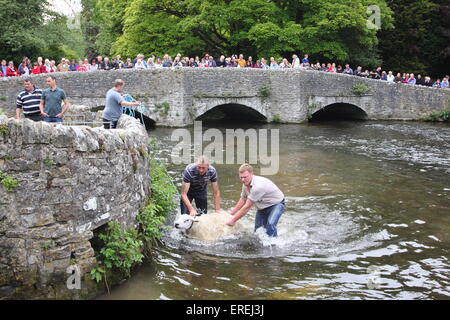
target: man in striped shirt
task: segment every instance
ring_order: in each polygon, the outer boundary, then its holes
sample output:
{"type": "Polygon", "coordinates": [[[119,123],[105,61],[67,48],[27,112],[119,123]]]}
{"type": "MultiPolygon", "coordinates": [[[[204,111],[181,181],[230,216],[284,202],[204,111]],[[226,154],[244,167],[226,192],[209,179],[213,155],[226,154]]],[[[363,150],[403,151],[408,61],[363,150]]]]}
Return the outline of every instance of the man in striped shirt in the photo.
{"type": "Polygon", "coordinates": [[[42,95],[42,90],[35,87],[31,79],[25,79],[24,82],[24,90],[17,95],[16,114],[16,119],[20,121],[20,114],[22,110],[25,117],[34,121],[41,121],[42,119],[40,110],[39,106],[42,95]]]}
{"type": "Polygon", "coordinates": [[[183,173],[183,179],[181,191],[181,214],[189,214],[193,216],[197,215],[197,211],[193,207],[191,202],[194,200],[197,208],[200,212],[206,214],[207,212],[207,184],[210,180],[213,192],[215,212],[220,212],[220,192],[219,190],[217,173],[215,168],[209,164],[209,160],[204,156],[200,156],[196,163],[191,164],[186,167],[183,173]]]}

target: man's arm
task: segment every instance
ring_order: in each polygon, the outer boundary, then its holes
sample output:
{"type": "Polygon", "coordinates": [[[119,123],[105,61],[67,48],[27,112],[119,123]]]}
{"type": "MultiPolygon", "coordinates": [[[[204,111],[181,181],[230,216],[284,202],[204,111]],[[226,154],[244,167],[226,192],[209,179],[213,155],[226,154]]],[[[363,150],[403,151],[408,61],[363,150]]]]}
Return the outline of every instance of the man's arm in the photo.
{"type": "Polygon", "coordinates": [[[220,211],[220,192],[218,182],[216,181],[217,182],[212,182],[211,184],[213,192],[214,203],[215,211],[218,212],[220,211]]]}
{"type": "Polygon", "coordinates": [[[139,101],[134,102],[120,101],[122,102],[118,102],[123,106],[137,106],[141,105],[141,102],[139,101]]]}
{"type": "Polygon", "coordinates": [[[70,106],[70,104],[67,98],[63,100],[64,102],[64,106],[62,112],[55,117],[61,118],[68,109],[70,106]]]}
{"type": "MultiPolygon", "coordinates": [[[[244,204],[231,219],[227,224],[227,225],[232,226],[248,212],[253,205],[255,203],[248,199],[247,199],[244,204]]],[[[243,198],[240,199],[243,200],[243,198]]]]}
{"type": "Polygon", "coordinates": [[[39,107],[41,114],[44,117],[48,117],[48,114],[44,112],[44,108],[45,102],[43,99],[41,99],[39,107]]]}
{"type": "Polygon", "coordinates": [[[247,200],[241,197],[239,201],[237,203],[235,207],[228,212],[232,215],[233,215],[243,207],[246,201],[247,200]]]}
{"type": "Polygon", "coordinates": [[[19,120],[20,120],[20,114],[22,109],[23,103],[20,97],[20,96],[17,97],[16,110],[16,119],[19,120]]]}
{"type": "Polygon", "coordinates": [[[183,181],[182,183],[181,192],[181,199],[188,209],[191,216],[196,216],[197,212],[196,211],[193,207],[191,203],[188,198],[187,194],[189,190],[190,186],[190,183],[187,183],[183,181]]]}

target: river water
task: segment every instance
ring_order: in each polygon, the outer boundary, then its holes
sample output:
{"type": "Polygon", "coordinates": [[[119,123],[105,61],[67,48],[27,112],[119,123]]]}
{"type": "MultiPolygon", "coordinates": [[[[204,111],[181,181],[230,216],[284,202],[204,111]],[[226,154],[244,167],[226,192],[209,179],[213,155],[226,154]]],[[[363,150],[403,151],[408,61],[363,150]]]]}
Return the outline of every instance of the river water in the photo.
{"type": "MultiPolygon", "coordinates": [[[[261,230],[253,233],[254,209],[242,220],[249,231],[210,243],[189,239],[173,228],[169,229],[164,238],[164,246],[153,250],[151,258],[135,271],[135,275],[111,291],[111,295],[103,295],[100,299],[450,299],[450,126],[407,122],[341,122],[314,123],[299,125],[253,125],[259,129],[280,129],[280,168],[277,175],[269,176],[285,193],[287,208],[278,225],[279,238],[269,240],[261,230]]],[[[241,186],[237,173],[238,164],[230,165],[214,165],[218,169],[223,210],[231,208],[239,198],[241,186]]],[[[159,140],[160,158],[171,160],[169,154],[175,143],[169,140],[173,129],[159,128],[150,132],[150,136],[159,140]]],[[[174,165],[169,162],[168,167],[176,185],[181,186],[181,175],[184,165],[174,165]]],[[[241,128],[240,124],[226,128],[241,128]]],[[[223,131],[226,127],[213,125],[223,131]]]]}

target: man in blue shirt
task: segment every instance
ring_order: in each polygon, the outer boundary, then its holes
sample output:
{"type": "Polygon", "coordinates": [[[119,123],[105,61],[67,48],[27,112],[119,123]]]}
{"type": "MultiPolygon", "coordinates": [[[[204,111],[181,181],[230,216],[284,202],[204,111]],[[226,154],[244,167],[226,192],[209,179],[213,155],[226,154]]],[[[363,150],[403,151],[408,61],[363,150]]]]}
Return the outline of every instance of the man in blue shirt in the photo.
{"type": "Polygon", "coordinates": [[[116,129],[118,120],[123,113],[122,106],[138,106],[142,103],[138,101],[134,102],[126,102],[121,94],[125,85],[124,81],[120,79],[116,79],[115,82],[114,87],[107,92],[106,97],[106,101],[105,108],[103,113],[104,129],[116,129]]]}
{"type": "Polygon", "coordinates": [[[193,207],[191,202],[194,200],[197,208],[200,212],[206,214],[207,212],[207,183],[210,182],[213,190],[215,212],[220,212],[220,194],[216,169],[210,165],[208,159],[204,156],[200,156],[196,163],[191,164],[186,167],[183,173],[183,179],[181,191],[181,214],[189,214],[193,216],[197,215],[197,211],[193,207]]]}
{"type": "Polygon", "coordinates": [[[63,122],[63,116],[70,106],[69,102],[64,91],[57,87],[56,80],[54,76],[47,76],[46,82],[49,88],[43,91],[41,99],[39,108],[44,121],[47,122],[54,122],[59,123],[63,122]],[[62,102],[64,102],[64,107],[62,107],[62,102]]]}

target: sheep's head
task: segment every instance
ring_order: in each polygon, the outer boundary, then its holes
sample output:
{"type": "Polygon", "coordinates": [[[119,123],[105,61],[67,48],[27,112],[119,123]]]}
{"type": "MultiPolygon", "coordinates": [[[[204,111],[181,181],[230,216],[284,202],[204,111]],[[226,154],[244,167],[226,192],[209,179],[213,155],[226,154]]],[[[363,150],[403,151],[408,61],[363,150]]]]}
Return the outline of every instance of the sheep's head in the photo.
{"type": "Polygon", "coordinates": [[[194,222],[198,222],[198,220],[194,217],[187,214],[182,214],[174,223],[175,228],[183,230],[187,230],[191,228],[194,222]]]}

